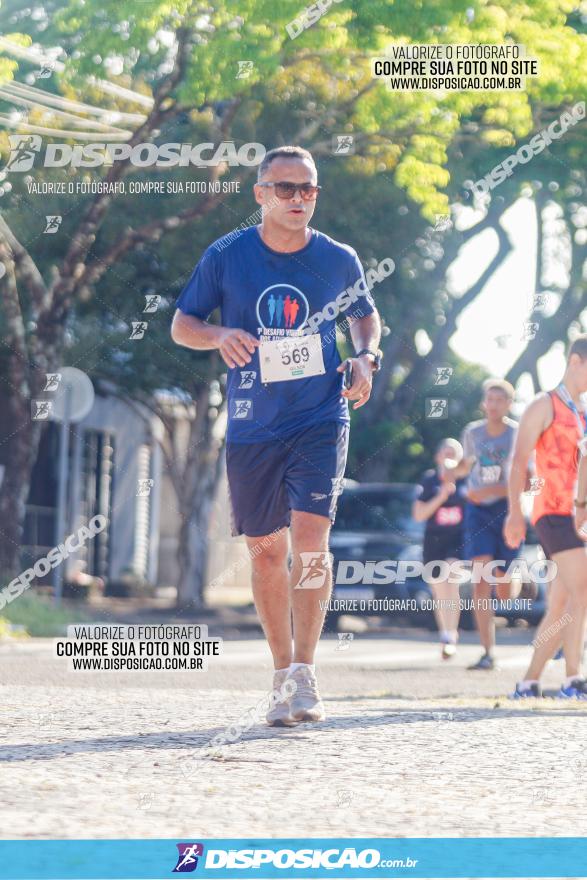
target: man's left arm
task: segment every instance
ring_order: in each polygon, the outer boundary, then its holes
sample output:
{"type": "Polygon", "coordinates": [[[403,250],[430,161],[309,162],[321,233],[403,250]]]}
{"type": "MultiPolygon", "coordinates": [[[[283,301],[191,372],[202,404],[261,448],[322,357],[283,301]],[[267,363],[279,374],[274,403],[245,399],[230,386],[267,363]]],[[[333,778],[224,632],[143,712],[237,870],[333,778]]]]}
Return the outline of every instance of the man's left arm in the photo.
{"type": "Polygon", "coordinates": [[[581,539],[585,540],[587,516],[587,455],[582,455],[579,462],[577,488],[577,496],[575,500],[575,513],[574,518],[575,530],[581,539]]]}
{"type": "Polygon", "coordinates": [[[338,368],[338,372],[344,372],[347,361],[352,361],[352,371],[353,381],[351,387],[342,391],[343,396],[355,402],[352,409],[357,409],[364,405],[369,399],[371,392],[373,376],[377,365],[377,360],[381,335],[381,322],[377,311],[362,317],[348,317],[350,328],[350,334],[356,353],[365,352],[357,356],[346,359],[338,368]]]}

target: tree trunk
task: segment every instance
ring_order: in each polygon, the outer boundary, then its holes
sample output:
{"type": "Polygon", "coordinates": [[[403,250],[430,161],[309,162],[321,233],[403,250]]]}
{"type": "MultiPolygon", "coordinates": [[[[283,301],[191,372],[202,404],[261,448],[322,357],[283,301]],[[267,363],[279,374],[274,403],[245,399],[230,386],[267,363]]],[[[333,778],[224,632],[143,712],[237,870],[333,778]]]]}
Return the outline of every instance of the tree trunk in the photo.
{"type": "Polygon", "coordinates": [[[209,554],[209,528],[211,511],[214,500],[216,486],[199,491],[191,510],[182,514],[183,521],[178,538],[178,551],[179,577],[177,587],[177,601],[178,611],[199,610],[205,606],[204,592],[207,581],[209,554]]]}
{"type": "Polygon", "coordinates": [[[178,539],[177,555],[179,568],[179,578],[177,586],[177,601],[178,609],[186,610],[190,608],[199,609],[204,605],[209,553],[209,534],[210,516],[222,471],[224,443],[224,414],[219,415],[209,402],[209,389],[207,385],[199,387],[193,395],[195,407],[195,417],[191,423],[188,452],[183,470],[180,489],[182,522],[178,539]]]}
{"type": "Polygon", "coordinates": [[[20,553],[26,504],[32,471],[37,453],[42,421],[32,419],[31,404],[43,386],[38,372],[30,369],[28,353],[18,295],[12,249],[5,239],[0,239],[0,258],[5,268],[1,289],[5,327],[4,341],[8,352],[3,363],[6,370],[6,393],[2,403],[5,428],[2,439],[2,462],[5,466],[3,480],[0,490],[0,574],[4,577],[14,576],[20,570],[20,553]]]}
{"type": "Polygon", "coordinates": [[[20,559],[25,513],[32,471],[36,459],[42,422],[31,422],[30,401],[21,394],[14,393],[9,396],[5,412],[7,425],[13,429],[7,440],[4,455],[6,466],[0,493],[0,575],[8,580],[20,571],[21,564],[20,559]]]}

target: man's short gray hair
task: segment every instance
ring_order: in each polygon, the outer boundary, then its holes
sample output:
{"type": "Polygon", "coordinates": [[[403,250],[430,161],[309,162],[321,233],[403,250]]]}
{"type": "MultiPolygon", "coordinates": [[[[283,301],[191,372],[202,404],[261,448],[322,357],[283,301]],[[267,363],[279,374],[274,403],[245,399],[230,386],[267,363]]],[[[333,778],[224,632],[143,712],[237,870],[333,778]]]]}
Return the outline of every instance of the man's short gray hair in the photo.
{"type": "Polygon", "coordinates": [[[283,146],[271,150],[266,153],[258,168],[258,180],[260,180],[274,160],[279,158],[290,159],[297,159],[306,160],[316,167],[312,154],[304,148],[297,146],[283,146]]]}

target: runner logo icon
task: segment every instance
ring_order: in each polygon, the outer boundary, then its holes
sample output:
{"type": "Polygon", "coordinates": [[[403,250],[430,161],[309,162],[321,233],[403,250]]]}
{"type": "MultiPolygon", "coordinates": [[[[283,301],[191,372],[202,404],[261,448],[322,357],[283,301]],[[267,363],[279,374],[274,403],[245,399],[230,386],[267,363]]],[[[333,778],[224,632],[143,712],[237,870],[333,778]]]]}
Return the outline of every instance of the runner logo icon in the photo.
{"type": "Polygon", "coordinates": [[[200,843],[177,843],[178,855],[177,863],[173,871],[179,873],[192,872],[197,868],[198,862],[198,857],[202,856],[204,851],[204,846],[200,843]]]}
{"type": "Polygon", "coordinates": [[[333,560],[333,555],[328,552],[300,552],[300,557],[302,564],[302,570],[299,581],[296,585],[295,589],[319,589],[324,586],[328,571],[332,570],[333,560]]]}
{"type": "Polygon", "coordinates": [[[256,371],[251,371],[245,370],[240,372],[240,380],[239,389],[249,389],[253,387],[253,384],[256,377],[256,371]]]}
{"type": "Polygon", "coordinates": [[[233,402],[233,408],[232,418],[241,420],[252,419],[252,400],[246,399],[235,399],[233,402]]]}

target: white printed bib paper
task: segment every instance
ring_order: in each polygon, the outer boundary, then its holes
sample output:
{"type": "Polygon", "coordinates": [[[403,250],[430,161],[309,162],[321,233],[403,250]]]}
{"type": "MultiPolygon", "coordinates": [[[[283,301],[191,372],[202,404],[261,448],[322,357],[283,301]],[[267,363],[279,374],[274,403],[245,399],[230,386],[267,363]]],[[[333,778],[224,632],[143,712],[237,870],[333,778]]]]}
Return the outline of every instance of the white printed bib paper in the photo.
{"type": "Polygon", "coordinates": [[[500,479],[501,473],[501,465],[492,465],[490,466],[481,466],[481,479],[484,484],[489,484],[498,483],[500,479]]]}
{"type": "Polygon", "coordinates": [[[314,375],[320,375],[325,373],[321,340],[320,334],[313,334],[296,337],[287,337],[276,340],[261,341],[259,348],[259,356],[261,376],[261,382],[266,383],[307,378],[314,375]]]}

